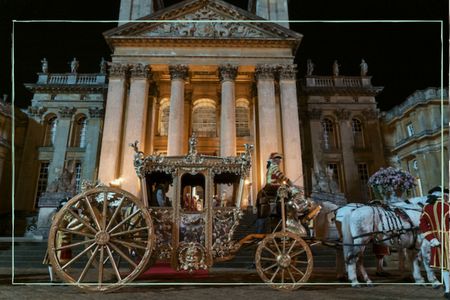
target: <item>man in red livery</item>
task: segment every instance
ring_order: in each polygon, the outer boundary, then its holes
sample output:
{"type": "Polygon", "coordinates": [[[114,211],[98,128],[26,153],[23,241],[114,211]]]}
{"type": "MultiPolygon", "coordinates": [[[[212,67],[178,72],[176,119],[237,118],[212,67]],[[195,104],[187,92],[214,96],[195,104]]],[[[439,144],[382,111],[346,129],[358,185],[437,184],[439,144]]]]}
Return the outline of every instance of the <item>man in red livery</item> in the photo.
{"type": "Polygon", "coordinates": [[[424,207],[420,220],[420,229],[424,237],[430,242],[431,247],[431,252],[430,267],[442,269],[443,280],[445,289],[444,297],[450,300],[450,280],[449,276],[450,264],[450,248],[450,241],[449,237],[450,231],[450,219],[449,221],[450,206],[448,203],[448,189],[443,190],[445,193],[442,202],[442,190],[439,186],[429,191],[427,203],[424,207]]]}

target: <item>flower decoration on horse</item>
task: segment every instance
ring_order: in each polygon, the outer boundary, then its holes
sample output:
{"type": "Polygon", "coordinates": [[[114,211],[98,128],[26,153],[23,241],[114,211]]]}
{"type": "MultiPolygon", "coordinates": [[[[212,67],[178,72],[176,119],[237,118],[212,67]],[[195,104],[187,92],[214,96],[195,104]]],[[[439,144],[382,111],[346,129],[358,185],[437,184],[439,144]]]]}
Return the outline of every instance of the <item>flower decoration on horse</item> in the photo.
{"type": "Polygon", "coordinates": [[[386,168],[381,168],[376,172],[369,178],[368,184],[373,190],[375,194],[376,198],[382,198],[383,202],[391,201],[389,202],[400,200],[398,199],[402,197],[403,193],[415,187],[416,186],[415,179],[409,172],[399,169],[391,167],[386,168]]]}

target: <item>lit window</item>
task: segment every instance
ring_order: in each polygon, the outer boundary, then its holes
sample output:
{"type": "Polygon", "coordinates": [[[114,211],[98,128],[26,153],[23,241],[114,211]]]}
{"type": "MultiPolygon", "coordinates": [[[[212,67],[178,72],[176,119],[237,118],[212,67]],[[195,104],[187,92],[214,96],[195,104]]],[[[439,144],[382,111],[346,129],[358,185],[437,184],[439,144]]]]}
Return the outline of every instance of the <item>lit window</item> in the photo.
{"type": "Polygon", "coordinates": [[[237,137],[241,137],[250,136],[249,121],[249,102],[245,99],[239,99],[237,100],[236,101],[236,133],[237,137]]]}
{"type": "Polygon", "coordinates": [[[45,134],[43,146],[53,146],[55,141],[56,135],[57,122],[57,118],[55,115],[51,115],[45,119],[45,134]]]}
{"type": "Polygon", "coordinates": [[[199,99],[194,102],[192,121],[192,131],[195,132],[198,137],[216,137],[216,106],[214,101],[210,99],[199,99]]]}
{"type": "Polygon", "coordinates": [[[75,183],[76,191],[79,192],[80,192],[81,188],[81,162],[78,162],[78,160],[75,164],[75,183]]]}
{"type": "Polygon", "coordinates": [[[87,123],[87,119],[85,115],[77,115],[73,123],[71,137],[71,142],[70,146],[73,147],[78,147],[82,148],[86,147],[86,141],[87,123]]]}
{"type": "Polygon", "coordinates": [[[162,136],[168,136],[169,119],[170,109],[170,104],[169,99],[165,98],[163,99],[162,99],[160,103],[159,114],[159,135],[162,136]]]}
{"type": "Polygon", "coordinates": [[[323,132],[323,145],[324,149],[333,149],[337,148],[336,135],[336,134],[333,122],[329,119],[325,118],[322,122],[323,132]]]}
{"type": "Polygon", "coordinates": [[[364,146],[364,140],[363,127],[361,121],[357,119],[352,119],[352,130],[354,142],[354,146],[359,148],[363,148],[364,146]]]}
{"type": "Polygon", "coordinates": [[[412,124],[413,123],[410,123],[406,126],[408,137],[410,137],[414,136],[415,133],[414,128],[412,124]]]}
{"type": "Polygon", "coordinates": [[[358,169],[359,181],[361,192],[363,199],[364,200],[368,200],[369,196],[368,182],[369,178],[369,172],[368,167],[366,163],[358,163],[358,169]]]}

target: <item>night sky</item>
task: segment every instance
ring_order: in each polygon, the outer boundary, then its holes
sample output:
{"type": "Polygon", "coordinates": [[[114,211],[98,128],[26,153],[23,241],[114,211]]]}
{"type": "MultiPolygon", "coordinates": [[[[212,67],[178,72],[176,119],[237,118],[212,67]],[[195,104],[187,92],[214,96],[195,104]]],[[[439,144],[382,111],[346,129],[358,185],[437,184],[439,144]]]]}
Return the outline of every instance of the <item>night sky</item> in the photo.
{"type": "MultiPolygon", "coordinates": [[[[339,62],[341,75],[359,75],[359,63],[363,57],[369,65],[368,75],[373,76],[372,83],[377,86],[385,86],[384,90],[377,98],[380,109],[385,110],[403,101],[416,90],[432,87],[440,87],[442,75],[444,87],[448,85],[448,0],[376,0],[352,1],[290,0],[290,20],[315,20],[307,23],[292,23],[290,28],[304,35],[296,57],[300,76],[305,75],[305,63],[307,58],[311,58],[316,65],[314,75],[331,75],[331,65],[336,58],[339,62]],[[372,20],[441,20],[445,23],[419,22],[375,22],[372,20]],[[320,20],[366,20],[362,23],[334,23],[316,22],[320,20]],[[443,56],[443,64],[441,64],[441,42],[444,43],[443,56]],[[441,41],[441,25],[444,30],[441,41]]],[[[49,72],[58,73],[70,72],[69,63],[75,56],[80,62],[79,73],[98,72],[101,56],[110,61],[110,51],[101,33],[116,26],[116,22],[106,23],[32,23],[15,23],[14,29],[15,37],[15,104],[21,107],[27,107],[31,102],[32,95],[23,87],[23,83],[35,83],[41,67],[40,60],[45,56],[49,62],[49,72]]],[[[119,12],[120,0],[0,0],[0,94],[11,94],[11,46],[12,20],[106,20],[117,21],[119,12]]],[[[247,0],[226,0],[246,10],[247,0]]],[[[173,0],[165,0],[166,6],[181,1],[173,0]]]]}

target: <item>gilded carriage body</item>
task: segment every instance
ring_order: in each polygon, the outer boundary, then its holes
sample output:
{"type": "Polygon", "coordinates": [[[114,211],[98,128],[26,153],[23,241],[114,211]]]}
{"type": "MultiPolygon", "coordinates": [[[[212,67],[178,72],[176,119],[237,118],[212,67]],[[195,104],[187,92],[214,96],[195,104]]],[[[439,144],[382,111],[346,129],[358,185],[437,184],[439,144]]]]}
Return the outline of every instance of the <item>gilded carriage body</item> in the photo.
{"type": "Polygon", "coordinates": [[[55,216],[49,233],[48,254],[50,262],[58,276],[64,281],[90,291],[109,291],[119,288],[135,279],[152,266],[155,261],[166,261],[173,269],[191,271],[210,268],[215,261],[222,261],[232,259],[241,246],[253,242],[259,243],[255,256],[256,269],[262,280],[277,289],[295,289],[308,280],[312,270],[312,254],[308,244],[299,234],[296,213],[292,208],[298,206],[298,198],[292,197],[285,184],[279,189],[282,211],[279,225],[272,234],[252,234],[239,241],[233,240],[233,234],[242,215],[241,205],[245,183],[251,169],[251,153],[253,146],[245,144],[245,152],[239,156],[225,157],[205,156],[197,153],[195,135],[190,140],[189,154],[182,156],[145,155],[138,148],[137,142],[129,145],[135,149],[134,162],[135,169],[141,184],[142,199],[118,188],[101,185],[93,186],[69,200],[55,216]]]}

